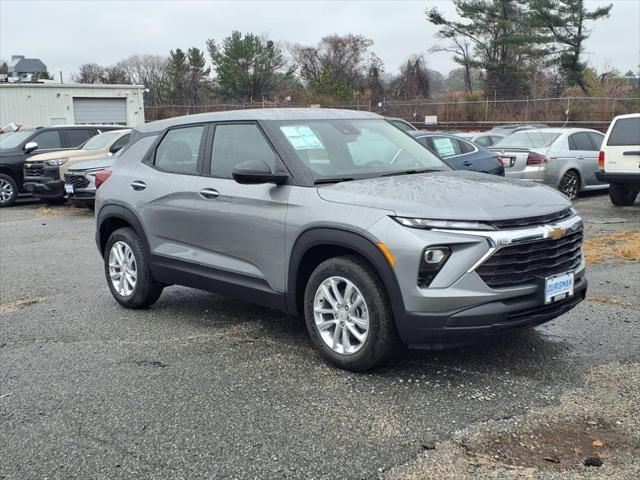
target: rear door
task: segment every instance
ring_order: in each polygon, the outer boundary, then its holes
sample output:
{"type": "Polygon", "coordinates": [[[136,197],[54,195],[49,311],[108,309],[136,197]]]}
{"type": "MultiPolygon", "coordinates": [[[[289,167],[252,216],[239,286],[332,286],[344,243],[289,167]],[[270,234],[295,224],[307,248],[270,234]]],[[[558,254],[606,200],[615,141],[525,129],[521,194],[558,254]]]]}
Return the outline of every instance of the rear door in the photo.
{"type": "Polygon", "coordinates": [[[595,173],[598,168],[598,156],[599,146],[596,148],[590,137],[589,132],[579,132],[569,135],[568,139],[569,151],[570,155],[575,161],[584,182],[585,186],[592,186],[599,183],[595,177],[595,173]]]}
{"type": "Polygon", "coordinates": [[[168,130],[146,160],[137,166],[126,187],[129,193],[123,192],[131,201],[139,215],[148,238],[151,253],[173,261],[197,263],[194,242],[199,232],[196,205],[196,185],[201,168],[207,125],[202,124],[176,127],[168,130]]]}
{"type": "Polygon", "coordinates": [[[640,116],[618,118],[609,130],[606,140],[606,144],[602,148],[605,152],[605,172],[636,173],[640,172],[640,116]]]}
{"type": "Polygon", "coordinates": [[[204,175],[196,181],[198,194],[196,201],[199,217],[198,225],[199,233],[195,244],[198,248],[198,261],[209,268],[213,276],[220,275],[224,272],[228,280],[238,284],[260,289],[285,291],[285,260],[284,256],[285,222],[290,186],[273,184],[243,185],[232,179],[233,168],[240,162],[255,160],[265,161],[273,170],[283,171],[284,166],[257,123],[218,123],[212,131],[213,136],[207,149],[204,165],[204,175]]]}

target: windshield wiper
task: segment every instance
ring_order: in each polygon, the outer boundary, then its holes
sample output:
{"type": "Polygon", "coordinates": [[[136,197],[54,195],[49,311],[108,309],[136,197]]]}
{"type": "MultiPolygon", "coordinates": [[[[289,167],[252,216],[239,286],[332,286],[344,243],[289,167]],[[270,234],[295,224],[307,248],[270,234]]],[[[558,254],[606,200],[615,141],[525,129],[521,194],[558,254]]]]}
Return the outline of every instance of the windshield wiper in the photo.
{"type": "Polygon", "coordinates": [[[321,178],[314,180],[314,184],[318,185],[319,184],[324,184],[337,183],[354,180],[354,178],[352,177],[334,177],[332,178],[321,178]]]}
{"type": "Polygon", "coordinates": [[[436,172],[445,171],[442,169],[410,169],[408,170],[386,173],[379,176],[384,177],[404,175],[410,174],[425,173],[436,172]]]}

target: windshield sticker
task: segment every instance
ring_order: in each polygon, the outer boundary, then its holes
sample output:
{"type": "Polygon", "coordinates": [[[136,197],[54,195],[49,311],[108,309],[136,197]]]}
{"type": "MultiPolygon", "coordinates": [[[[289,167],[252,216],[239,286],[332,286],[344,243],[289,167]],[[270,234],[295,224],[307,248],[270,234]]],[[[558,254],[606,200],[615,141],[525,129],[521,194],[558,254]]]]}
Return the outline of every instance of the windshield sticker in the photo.
{"type": "Polygon", "coordinates": [[[324,146],[314,133],[311,128],[304,126],[284,126],[279,128],[287,139],[296,150],[319,149],[324,149],[324,146]]]}

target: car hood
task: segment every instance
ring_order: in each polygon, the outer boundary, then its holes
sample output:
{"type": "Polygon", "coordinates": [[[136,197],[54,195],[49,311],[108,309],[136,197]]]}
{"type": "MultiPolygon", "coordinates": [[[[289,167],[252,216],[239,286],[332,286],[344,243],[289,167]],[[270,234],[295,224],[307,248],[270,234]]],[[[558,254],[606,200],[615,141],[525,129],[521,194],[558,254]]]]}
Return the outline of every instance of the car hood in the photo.
{"type": "Polygon", "coordinates": [[[384,209],[405,217],[457,220],[472,220],[483,221],[530,217],[549,214],[568,208],[571,204],[562,194],[548,187],[531,182],[519,180],[511,180],[496,176],[467,171],[449,171],[378,178],[344,182],[317,187],[319,196],[326,201],[384,209]]]}
{"type": "Polygon", "coordinates": [[[105,169],[110,167],[115,159],[112,157],[104,156],[99,158],[90,160],[83,160],[76,163],[69,167],[68,171],[80,171],[96,169],[105,169]]]}
{"type": "Polygon", "coordinates": [[[106,154],[106,150],[62,150],[40,154],[32,155],[28,160],[29,163],[44,161],[54,159],[64,158],[81,160],[83,157],[90,158],[94,158],[97,156],[103,156],[106,154]]]}

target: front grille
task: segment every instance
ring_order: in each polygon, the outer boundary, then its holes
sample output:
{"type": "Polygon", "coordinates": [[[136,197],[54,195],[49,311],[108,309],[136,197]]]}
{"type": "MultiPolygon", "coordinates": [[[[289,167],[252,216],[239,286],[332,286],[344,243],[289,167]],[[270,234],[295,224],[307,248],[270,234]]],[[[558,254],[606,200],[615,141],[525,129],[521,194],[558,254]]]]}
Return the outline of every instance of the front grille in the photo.
{"type": "Polygon", "coordinates": [[[65,176],[65,184],[74,186],[74,188],[85,188],[89,185],[90,181],[84,176],[79,175],[75,175],[66,173],[65,176]]]}
{"type": "Polygon", "coordinates": [[[24,176],[43,176],[44,172],[44,165],[40,163],[32,163],[34,164],[29,164],[29,166],[25,165],[24,172],[24,176]]]}
{"type": "Polygon", "coordinates": [[[492,221],[491,224],[500,230],[507,229],[515,229],[554,223],[565,219],[573,215],[570,209],[567,209],[551,214],[531,217],[515,219],[492,221]]]}
{"type": "Polygon", "coordinates": [[[520,285],[534,282],[541,277],[546,277],[574,270],[579,266],[581,259],[581,249],[583,237],[583,232],[582,228],[559,239],[543,239],[507,246],[499,250],[476,270],[485,283],[492,288],[497,288],[520,285]]]}

